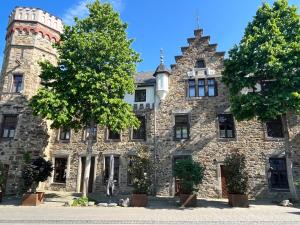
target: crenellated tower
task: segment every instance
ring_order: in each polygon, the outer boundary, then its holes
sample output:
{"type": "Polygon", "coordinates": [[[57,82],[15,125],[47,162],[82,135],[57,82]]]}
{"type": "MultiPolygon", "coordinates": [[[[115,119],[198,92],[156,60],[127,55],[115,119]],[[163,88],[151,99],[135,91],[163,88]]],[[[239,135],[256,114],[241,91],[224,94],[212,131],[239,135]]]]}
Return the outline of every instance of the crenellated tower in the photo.
{"type": "Polygon", "coordinates": [[[46,59],[53,63],[56,61],[56,53],[52,45],[60,40],[60,35],[63,29],[62,20],[38,8],[16,7],[12,12],[9,18],[6,37],[6,44],[4,54],[0,87],[1,95],[1,100],[5,100],[7,97],[11,97],[12,93],[18,94],[19,93],[27,97],[31,97],[36,92],[40,82],[39,78],[40,68],[38,64],[39,61],[46,59]]]}

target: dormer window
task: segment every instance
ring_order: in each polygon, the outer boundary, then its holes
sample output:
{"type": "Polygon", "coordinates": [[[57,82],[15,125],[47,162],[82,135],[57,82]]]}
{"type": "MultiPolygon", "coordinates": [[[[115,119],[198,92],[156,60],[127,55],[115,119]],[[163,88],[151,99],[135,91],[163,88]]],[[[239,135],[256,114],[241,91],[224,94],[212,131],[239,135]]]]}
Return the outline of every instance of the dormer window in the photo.
{"type": "Polygon", "coordinates": [[[204,60],[202,59],[201,59],[197,61],[195,65],[195,68],[206,68],[206,64],[204,60]]]}
{"type": "Polygon", "coordinates": [[[146,100],[146,89],[143,89],[139,90],[135,90],[135,102],[145,102],[146,100]]]}

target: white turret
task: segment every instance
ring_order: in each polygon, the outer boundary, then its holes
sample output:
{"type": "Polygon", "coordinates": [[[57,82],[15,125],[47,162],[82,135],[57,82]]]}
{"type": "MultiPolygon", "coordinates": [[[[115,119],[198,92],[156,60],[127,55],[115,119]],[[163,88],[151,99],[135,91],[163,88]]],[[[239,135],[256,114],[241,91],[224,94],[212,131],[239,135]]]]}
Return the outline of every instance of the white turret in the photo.
{"type": "Polygon", "coordinates": [[[160,64],[157,68],[153,76],[156,77],[156,93],[160,100],[164,100],[168,93],[169,89],[169,77],[170,73],[169,71],[164,64],[164,60],[162,51],[161,49],[160,64]]]}

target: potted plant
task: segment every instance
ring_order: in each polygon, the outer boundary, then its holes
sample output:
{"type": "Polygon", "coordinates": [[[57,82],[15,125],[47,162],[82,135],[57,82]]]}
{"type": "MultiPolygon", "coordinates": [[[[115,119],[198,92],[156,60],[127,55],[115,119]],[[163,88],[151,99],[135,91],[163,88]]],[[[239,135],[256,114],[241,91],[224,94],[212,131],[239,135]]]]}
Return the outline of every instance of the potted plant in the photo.
{"type": "Polygon", "coordinates": [[[148,203],[148,194],[150,190],[151,181],[150,178],[151,167],[150,156],[148,149],[143,147],[139,149],[138,148],[137,154],[131,157],[129,168],[129,172],[130,172],[132,178],[133,192],[131,202],[131,206],[136,207],[146,207],[148,203]]]}
{"type": "Polygon", "coordinates": [[[4,178],[4,168],[2,163],[0,161],[0,202],[2,202],[3,192],[4,178]]]}
{"type": "Polygon", "coordinates": [[[181,189],[179,194],[180,198],[180,203],[182,207],[195,207],[197,204],[197,197],[195,193],[199,189],[195,188],[200,184],[201,184],[204,176],[204,172],[205,168],[198,162],[194,162],[191,158],[189,159],[184,159],[176,161],[174,169],[174,173],[175,177],[179,179],[181,189]]]}
{"type": "Polygon", "coordinates": [[[228,194],[229,205],[233,207],[249,207],[248,197],[247,193],[248,185],[248,174],[246,170],[245,160],[245,156],[244,155],[237,152],[235,153],[227,156],[224,162],[224,164],[226,175],[226,180],[227,184],[228,194]]]}
{"type": "Polygon", "coordinates": [[[22,205],[25,206],[36,206],[42,203],[43,201],[44,196],[44,192],[37,192],[36,190],[37,186],[38,188],[39,182],[43,182],[47,180],[51,175],[51,173],[53,170],[52,162],[48,161],[41,157],[35,159],[29,164],[25,165],[25,166],[22,172],[22,177],[24,181],[24,185],[27,191],[23,196],[22,201],[22,205]]]}

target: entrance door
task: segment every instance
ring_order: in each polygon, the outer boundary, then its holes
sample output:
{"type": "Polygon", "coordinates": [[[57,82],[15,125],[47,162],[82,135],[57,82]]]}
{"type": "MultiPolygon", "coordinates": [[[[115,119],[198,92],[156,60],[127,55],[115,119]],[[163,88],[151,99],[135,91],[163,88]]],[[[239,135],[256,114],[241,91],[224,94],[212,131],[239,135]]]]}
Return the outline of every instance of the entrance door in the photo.
{"type": "Polygon", "coordinates": [[[9,165],[5,164],[3,166],[3,173],[4,181],[2,186],[2,190],[3,194],[5,194],[7,179],[8,179],[9,165]]]}
{"type": "MultiPolygon", "coordinates": [[[[93,190],[94,178],[94,174],[95,170],[94,172],[95,161],[95,157],[91,157],[91,163],[89,179],[88,192],[89,193],[91,193],[93,190]]],[[[86,157],[81,157],[81,179],[80,192],[84,191],[83,190],[84,175],[86,162],[86,157]]]]}
{"type": "Polygon", "coordinates": [[[228,191],[227,187],[226,174],[224,165],[222,165],[220,166],[221,172],[221,186],[222,194],[222,198],[227,198],[228,196],[228,191]]]}
{"type": "MultiPolygon", "coordinates": [[[[178,179],[178,178],[174,176],[175,184],[174,182],[175,190],[175,196],[178,196],[180,193],[182,188],[180,183],[180,179],[178,179]]],[[[173,172],[174,170],[175,165],[178,160],[189,159],[191,159],[191,156],[189,155],[176,155],[178,156],[174,156],[173,159],[173,172]]]]}

